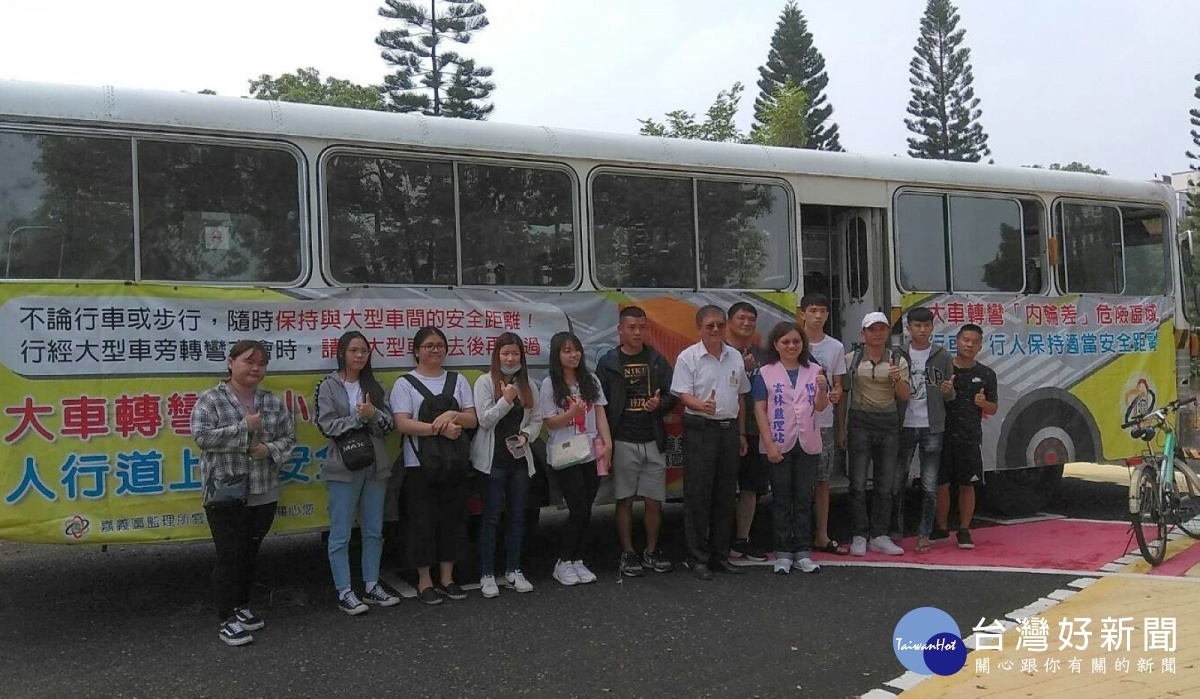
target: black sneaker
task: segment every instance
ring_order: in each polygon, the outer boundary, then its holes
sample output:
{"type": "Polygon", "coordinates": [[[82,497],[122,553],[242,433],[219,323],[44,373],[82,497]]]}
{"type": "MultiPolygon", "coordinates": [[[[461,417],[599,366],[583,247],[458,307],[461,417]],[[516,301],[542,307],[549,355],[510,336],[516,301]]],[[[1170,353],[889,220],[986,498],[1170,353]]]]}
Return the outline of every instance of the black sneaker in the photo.
{"type": "Polygon", "coordinates": [[[626,551],[621,554],[619,569],[622,575],[629,577],[641,577],[644,573],[644,569],[642,563],[637,555],[634,551],[626,551]]]}
{"type": "Polygon", "coordinates": [[[949,534],[948,530],[944,529],[934,528],[930,536],[930,540],[941,540],[949,538],[949,534]]]}
{"type": "Polygon", "coordinates": [[[368,611],[368,606],[362,602],[360,598],[351,590],[348,590],[338,597],[337,606],[339,610],[349,615],[354,616],[364,613],[368,611]]]}
{"type": "Polygon", "coordinates": [[[468,597],[465,591],[455,582],[442,586],[435,587],[437,593],[453,600],[464,600],[468,597]]]}
{"type": "Polygon", "coordinates": [[[248,606],[243,606],[235,609],[235,617],[244,629],[251,631],[259,630],[265,627],[265,622],[251,611],[248,606]]]}
{"type": "Polygon", "coordinates": [[[253,641],[253,635],[238,622],[235,615],[222,624],[219,631],[219,639],[230,646],[238,646],[248,644],[253,641]]]}
{"type": "Polygon", "coordinates": [[[647,551],[643,553],[642,565],[657,573],[669,573],[674,570],[674,566],[666,556],[660,551],[647,551]]]}
{"type": "Polygon", "coordinates": [[[442,598],[433,586],[425,588],[418,593],[418,599],[423,603],[430,605],[437,605],[442,603],[442,598]]]}
{"type": "Polygon", "coordinates": [[[713,579],[713,573],[707,564],[690,561],[684,561],[684,566],[693,576],[700,580],[709,581],[713,579]]]}
{"type": "Polygon", "coordinates": [[[974,549],[975,547],[969,530],[965,529],[960,529],[957,533],[957,544],[959,549],[974,549]]]}
{"type": "Polygon", "coordinates": [[[757,562],[762,562],[767,560],[766,552],[762,549],[751,544],[748,539],[738,539],[734,541],[729,553],[729,556],[733,558],[740,558],[748,561],[757,562]]]}

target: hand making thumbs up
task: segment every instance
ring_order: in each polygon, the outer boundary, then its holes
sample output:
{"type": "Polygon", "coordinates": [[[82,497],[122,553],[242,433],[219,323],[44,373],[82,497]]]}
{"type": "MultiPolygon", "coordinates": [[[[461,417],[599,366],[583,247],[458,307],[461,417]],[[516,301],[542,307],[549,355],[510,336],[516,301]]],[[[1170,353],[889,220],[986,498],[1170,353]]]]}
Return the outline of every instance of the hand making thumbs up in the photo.
{"type": "Polygon", "coordinates": [[[980,388],[975,395],[973,401],[975,405],[980,408],[984,408],[987,402],[984,393],[984,389],[980,388]]]}
{"type": "Polygon", "coordinates": [[[703,402],[703,413],[710,415],[715,415],[716,409],[716,390],[713,389],[708,399],[703,402]]]}
{"type": "Polygon", "coordinates": [[[360,403],[356,406],[356,411],[359,418],[364,420],[369,419],[373,416],[376,410],[371,401],[370,394],[368,393],[364,395],[364,402],[360,403]]]}
{"type": "Polygon", "coordinates": [[[644,403],[645,411],[650,412],[657,411],[661,404],[661,390],[656,390],[653,396],[644,403]]]}

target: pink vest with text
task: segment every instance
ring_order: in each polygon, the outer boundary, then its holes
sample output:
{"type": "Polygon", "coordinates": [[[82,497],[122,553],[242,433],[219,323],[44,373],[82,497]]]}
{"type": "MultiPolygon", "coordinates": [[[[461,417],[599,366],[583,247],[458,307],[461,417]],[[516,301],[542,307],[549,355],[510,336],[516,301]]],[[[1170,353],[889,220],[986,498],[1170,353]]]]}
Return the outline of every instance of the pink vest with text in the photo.
{"type": "Polygon", "coordinates": [[[766,454],[766,441],[768,437],[785,453],[789,451],[799,442],[804,452],[815,455],[821,452],[822,446],[815,405],[817,390],[816,380],[820,372],[820,364],[811,360],[807,366],[800,365],[795,389],[785,368],[780,361],[761,366],[760,373],[767,392],[766,409],[770,434],[760,436],[760,451],[766,454]]]}

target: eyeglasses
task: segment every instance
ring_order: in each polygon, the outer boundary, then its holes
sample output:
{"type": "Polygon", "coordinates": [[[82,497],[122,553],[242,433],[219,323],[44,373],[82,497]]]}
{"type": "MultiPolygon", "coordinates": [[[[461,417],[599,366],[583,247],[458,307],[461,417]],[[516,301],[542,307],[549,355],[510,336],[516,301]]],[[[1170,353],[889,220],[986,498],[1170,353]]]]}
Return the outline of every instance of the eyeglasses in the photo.
{"type": "Polygon", "coordinates": [[[721,322],[717,323],[707,323],[702,326],[705,329],[709,331],[721,330],[726,328],[727,324],[726,322],[721,322]]]}
{"type": "Polygon", "coordinates": [[[445,351],[446,345],[442,343],[437,343],[435,344],[423,344],[419,346],[419,349],[431,352],[436,351],[445,351]]]}

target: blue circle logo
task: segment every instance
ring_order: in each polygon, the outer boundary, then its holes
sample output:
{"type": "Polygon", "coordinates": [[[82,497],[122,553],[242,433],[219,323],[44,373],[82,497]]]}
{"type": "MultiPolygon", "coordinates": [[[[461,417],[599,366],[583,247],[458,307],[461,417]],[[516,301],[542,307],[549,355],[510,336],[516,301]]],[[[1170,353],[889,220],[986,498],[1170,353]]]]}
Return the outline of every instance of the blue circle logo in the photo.
{"type": "Polygon", "coordinates": [[[967,651],[956,623],[945,611],[932,607],[923,607],[912,610],[901,619],[895,628],[892,644],[896,657],[906,669],[919,674],[949,676],[959,671],[966,663],[967,651]]]}

